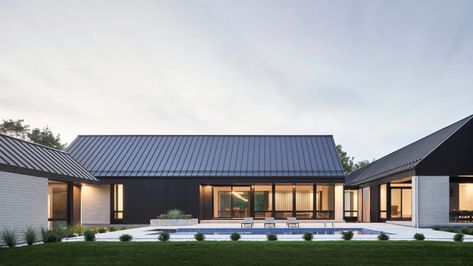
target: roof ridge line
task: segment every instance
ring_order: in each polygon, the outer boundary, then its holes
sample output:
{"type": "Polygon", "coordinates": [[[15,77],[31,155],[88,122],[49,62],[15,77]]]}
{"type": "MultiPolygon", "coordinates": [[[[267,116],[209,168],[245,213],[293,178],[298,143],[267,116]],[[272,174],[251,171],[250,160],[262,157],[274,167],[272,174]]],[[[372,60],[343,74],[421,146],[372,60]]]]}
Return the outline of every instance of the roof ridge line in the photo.
{"type": "Polygon", "coordinates": [[[262,135],[256,134],[92,134],[88,135],[80,134],[76,137],[135,137],[154,136],[158,137],[161,136],[166,137],[193,136],[200,137],[198,136],[221,137],[334,137],[330,134],[313,134],[315,135],[302,134],[298,135],[298,134],[260,134],[262,135]]]}

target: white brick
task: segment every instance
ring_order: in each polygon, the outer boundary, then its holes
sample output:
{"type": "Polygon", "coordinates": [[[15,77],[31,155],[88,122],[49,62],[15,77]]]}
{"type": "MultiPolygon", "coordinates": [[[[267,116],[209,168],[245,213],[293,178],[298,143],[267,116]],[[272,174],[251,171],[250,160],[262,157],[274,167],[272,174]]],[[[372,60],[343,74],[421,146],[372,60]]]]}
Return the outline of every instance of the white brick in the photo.
{"type": "Polygon", "coordinates": [[[415,176],[413,179],[413,214],[414,212],[413,223],[418,227],[430,227],[434,225],[448,225],[449,221],[449,176],[415,176]]]}
{"type": "Polygon", "coordinates": [[[110,224],[110,185],[83,185],[81,191],[81,206],[82,224],[89,225],[93,225],[110,224]]]}
{"type": "MultiPolygon", "coordinates": [[[[36,229],[39,233],[41,228],[47,228],[48,224],[48,215],[47,211],[48,199],[48,180],[45,178],[16,174],[0,171],[0,231],[5,228],[15,230],[18,236],[18,242],[24,242],[24,231],[30,226],[36,229]]],[[[0,240],[0,245],[3,245],[2,240],[0,240]]]]}

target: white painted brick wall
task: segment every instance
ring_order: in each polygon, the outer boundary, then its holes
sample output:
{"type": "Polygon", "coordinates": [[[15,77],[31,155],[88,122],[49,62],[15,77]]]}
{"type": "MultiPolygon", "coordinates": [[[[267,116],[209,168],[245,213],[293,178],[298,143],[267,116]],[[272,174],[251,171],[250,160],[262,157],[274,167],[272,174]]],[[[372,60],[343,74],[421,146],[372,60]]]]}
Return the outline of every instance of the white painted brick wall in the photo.
{"type": "Polygon", "coordinates": [[[343,208],[344,194],[343,184],[336,184],[335,187],[335,220],[338,221],[343,221],[344,219],[344,212],[343,208]]]}
{"type": "MultiPolygon", "coordinates": [[[[18,243],[24,242],[24,232],[28,226],[34,227],[39,233],[41,228],[47,228],[48,224],[48,181],[46,178],[22,175],[5,172],[0,172],[0,230],[6,228],[15,230],[18,236],[18,243]]],[[[0,245],[3,245],[2,240],[0,240],[0,245]]]]}
{"type": "Polygon", "coordinates": [[[82,224],[89,225],[110,224],[110,185],[83,185],[81,192],[81,208],[82,224]]]}
{"type": "Polygon", "coordinates": [[[413,208],[415,218],[414,221],[418,227],[430,227],[436,225],[447,225],[449,222],[449,176],[415,176],[413,182],[413,194],[414,198],[413,202],[415,202],[413,208]]]}

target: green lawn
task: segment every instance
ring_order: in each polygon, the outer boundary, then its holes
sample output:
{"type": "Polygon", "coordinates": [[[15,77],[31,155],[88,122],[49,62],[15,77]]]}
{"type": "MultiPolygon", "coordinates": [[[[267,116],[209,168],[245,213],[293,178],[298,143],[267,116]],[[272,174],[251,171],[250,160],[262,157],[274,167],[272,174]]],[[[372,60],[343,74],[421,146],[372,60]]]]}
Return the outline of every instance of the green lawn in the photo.
{"type": "Polygon", "coordinates": [[[132,264],[139,265],[168,265],[173,264],[194,265],[279,265],[350,264],[376,265],[387,264],[397,265],[402,264],[473,264],[473,243],[436,242],[424,241],[356,241],[299,242],[212,242],[169,242],[165,243],[157,242],[92,242],[58,243],[11,249],[0,249],[0,265],[100,265],[115,264],[128,265],[132,264]]]}

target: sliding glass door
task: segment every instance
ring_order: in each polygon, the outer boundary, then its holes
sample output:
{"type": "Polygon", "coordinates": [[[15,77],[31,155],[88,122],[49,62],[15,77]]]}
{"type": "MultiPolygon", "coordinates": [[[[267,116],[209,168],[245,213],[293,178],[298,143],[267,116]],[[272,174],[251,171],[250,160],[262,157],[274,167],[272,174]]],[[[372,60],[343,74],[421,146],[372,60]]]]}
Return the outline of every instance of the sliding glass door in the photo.
{"type": "Polygon", "coordinates": [[[411,219],[412,215],[412,192],[411,188],[403,187],[391,187],[391,219],[395,219],[402,220],[406,219],[407,220],[411,219]]]}
{"type": "Polygon", "coordinates": [[[214,218],[241,218],[250,216],[250,192],[251,190],[250,186],[214,186],[214,218]]]}

